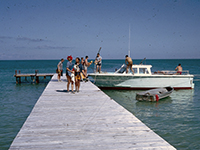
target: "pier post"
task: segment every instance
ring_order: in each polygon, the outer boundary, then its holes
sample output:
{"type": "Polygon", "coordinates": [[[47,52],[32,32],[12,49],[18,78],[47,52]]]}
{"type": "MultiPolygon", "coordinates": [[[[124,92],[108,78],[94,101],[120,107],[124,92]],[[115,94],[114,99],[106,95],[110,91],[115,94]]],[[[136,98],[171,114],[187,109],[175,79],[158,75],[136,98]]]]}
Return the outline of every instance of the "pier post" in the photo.
{"type": "Polygon", "coordinates": [[[35,70],[36,83],[39,83],[39,76],[37,76],[38,70],[35,70]]]}
{"type": "MultiPolygon", "coordinates": [[[[18,77],[17,74],[17,70],[15,70],[16,83],[16,84],[21,83],[21,77],[18,77]]],[[[19,73],[20,75],[20,71],[19,69],[19,73]]]]}
{"type": "Polygon", "coordinates": [[[35,70],[35,77],[37,75],[38,71],[39,70],[35,70]]]}
{"type": "Polygon", "coordinates": [[[39,76],[36,76],[36,83],[39,83],[39,76]]]}
{"type": "Polygon", "coordinates": [[[21,83],[21,77],[17,77],[16,75],[16,84],[21,83]]]}
{"type": "Polygon", "coordinates": [[[16,76],[16,84],[18,84],[18,81],[16,76]]]}

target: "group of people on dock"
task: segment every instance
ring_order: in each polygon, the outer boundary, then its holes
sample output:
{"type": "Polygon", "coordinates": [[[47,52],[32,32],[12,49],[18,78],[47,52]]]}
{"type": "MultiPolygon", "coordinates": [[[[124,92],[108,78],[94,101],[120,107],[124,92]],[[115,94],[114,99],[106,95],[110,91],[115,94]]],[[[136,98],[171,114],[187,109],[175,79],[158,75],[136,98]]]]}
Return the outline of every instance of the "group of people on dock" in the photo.
{"type": "MultiPolygon", "coordinates": [[[[75,64],[72,63],[73,58],[71,55],[67,57],[68,63],[67,61],[66,71],[66,75],[68,83],[67,84],[67,90],[69,93],[69,87],[71,83],[71,89],[72,93],[79,92],[80,86],[80,81],[84,78],[86,78],[86,80],[88,76],[87,72],[88,68],[93,62],[93,61],[88,62],[88,56],[85,56],[85,60],[82,56],[81,59],[78,57],[76,57],[75,62],[75,64]],[[73,90],[74,88],[74,82],[75,84],[75,91],[73,90]]],[[[63,65],[64,59],[62,58],[59,63],[58,63],[56,72],[58,73],[58,80],[60,83],[61,79],[61,76],[63,76],[63,65]]],[[[99,53],[98,53],[96,57],[95,62],[94,62],[96,66],[96,71],[100,73],[101,71],[102,58],[99,53]]]]}

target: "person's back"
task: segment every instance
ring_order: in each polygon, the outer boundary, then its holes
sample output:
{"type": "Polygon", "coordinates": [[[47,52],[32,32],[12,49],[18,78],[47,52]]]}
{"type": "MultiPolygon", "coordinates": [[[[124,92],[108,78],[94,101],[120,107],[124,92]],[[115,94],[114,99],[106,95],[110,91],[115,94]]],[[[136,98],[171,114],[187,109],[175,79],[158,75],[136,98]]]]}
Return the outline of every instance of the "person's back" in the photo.
{"type": "Polygon", "coordinates": [[[182,71],[182,67],[180,66],[177,67],[178,71],[182,71]]]}
{"type": "Polygon", "coordinates": [[[126,73],[128,73],[128,68],[129,70],[129,67],[134,75],[134,70],[132,68],[133,63],[132,58],[128,57],[128,55],[125,56],[126,60],[125,58],[125,64],[127,65],[126,69],[126,73]]]}
{"type": "Polygon", "coordinates": [[[180,74],[181,75],[182,74],[182,70],[183,70],[181,66],[181,64],[180,64],[174,69],[178,71],[177,72],[176,74],[180,74]]]}
{"type": "Polygon", "coordinates": [[[129,57],[127,57],[126,60],[128,63],[128,64],[132,64],[133,63],[131,58],[129,57]]]}

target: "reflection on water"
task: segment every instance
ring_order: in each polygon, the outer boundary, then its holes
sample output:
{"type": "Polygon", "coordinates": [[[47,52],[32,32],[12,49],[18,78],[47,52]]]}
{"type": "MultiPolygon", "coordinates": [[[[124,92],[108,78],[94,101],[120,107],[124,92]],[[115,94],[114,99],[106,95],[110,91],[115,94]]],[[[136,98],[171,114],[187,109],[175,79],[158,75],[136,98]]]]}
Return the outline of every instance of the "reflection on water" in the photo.
{"type": "Polygon", "coordinates": [[[200,104],[193,104],[194,98],[194,90],[176,90],[170,95],[172,96],[162,99],[157,102],[140,102],[135,99],[136,93],[141,91],[123,91],[105,90],[103,91],[118,103],[124,107],[138,118],[148,126],[154,131],[178,149],[200,149],[198,142],[200,139],[200,137],[198,133],[200,128],[198,124],[199,124],[200,118],[198,112],[199,112],[198,107],[199,109],[200,104]]]}

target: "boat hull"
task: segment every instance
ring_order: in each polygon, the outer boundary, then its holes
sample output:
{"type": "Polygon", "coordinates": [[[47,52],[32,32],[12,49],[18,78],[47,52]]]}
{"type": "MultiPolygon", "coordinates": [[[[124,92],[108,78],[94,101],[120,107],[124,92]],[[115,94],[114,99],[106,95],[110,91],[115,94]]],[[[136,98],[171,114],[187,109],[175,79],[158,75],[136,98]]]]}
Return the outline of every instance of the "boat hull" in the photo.
{"type": "Polygon", "coordinates": [[[170,86],[174,88],[175,89],[192,89],[194,88],[193,79],[193,75],[157,75],[141,76],[137,76],[129,74],[125,75],[111,74],[91,74],[89,75],[93,78],[94,82],[99,88],[104,89],[111,89],[130,90],[145,90],[157,88],[161,87],[165,87],[170,86]]]}
{"type": "Polygon", "coordinates": [[[159,88],[151,90],[145,91],[146,92],[141,92],[136,94],[136,100],[141,101],[151,101],[149,102],[159,101],[161,99],[165,99],[163,98],[169,97],[174,90],[172,87],[167,87],[163,88],[159,88]]]}

